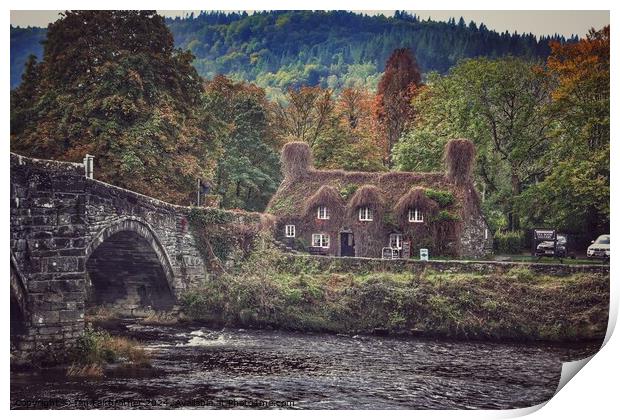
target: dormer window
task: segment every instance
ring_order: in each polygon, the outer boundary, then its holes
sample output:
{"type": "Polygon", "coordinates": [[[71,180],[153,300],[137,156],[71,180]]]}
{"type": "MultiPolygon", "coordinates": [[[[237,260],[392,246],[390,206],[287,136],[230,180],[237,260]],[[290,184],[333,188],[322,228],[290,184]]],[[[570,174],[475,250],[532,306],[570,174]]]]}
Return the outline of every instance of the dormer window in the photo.
{"type": "Polygon", "coordinates": [[[414,223],[423,223],[424,221],[423,214],[419,209],[415,208],[416,209],[409,209],[408,218],[409,222],[414,223]]]}
{"type": "Polygon", "coordinates": [[[325,206],[319,206],[317,209],[317,218],[321,220],[327,220],[330,218],[329,209],[325,206]]]}
{"type": "Polygon", "coordinates": [[[367,207],[360,207],[359,210],[359,221],[372,221],[373,219],[373,211],[371,208],[367,207]]]}

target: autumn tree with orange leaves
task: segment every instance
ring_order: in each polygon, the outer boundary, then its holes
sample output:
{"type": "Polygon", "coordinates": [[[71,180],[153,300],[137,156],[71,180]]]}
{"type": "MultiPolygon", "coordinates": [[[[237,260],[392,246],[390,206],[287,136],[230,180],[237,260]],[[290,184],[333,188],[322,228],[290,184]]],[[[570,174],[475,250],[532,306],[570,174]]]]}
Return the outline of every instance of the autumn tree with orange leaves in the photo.
{"type": "Polygon", "coordinates": [[[565,44],[551,43],[551,54],[547,62],[550,77],[556,78],[557,85],[552,94],[553,102],[550,109],[558,121],[555,139],[546,157],[551,169],[543,181],[529,190],[522,200],[522,208],[529,213],[530,218],[585,233],[594,237],[599,234],[609,233],[610,207],[610,26],[597,31],[592,29],[585,38],[576,43],[565,44]]]}
{"type": "Polygon", "coordinates": [[[318,87],[302,87],[298,89],[289,89],[287,96],[287,104],[281,104],[277,107],[276,120],[282,142],[295,141],[303,141],[309,144],[313,152],[316,168],[357,170],[366,171],[383,170],[383,150],[381,143],[380,127],[377,122],[373,95],[361,88],[346,88],[336,97],[331,90],[318,87]]]}
{"type": "Polygon", "coordinates": [[[385,150],[384,159],[387,166],[391,166],[391,157],[392,149],[413,117],[413,109],[411,102],[421,83],[421,74],[414,56],[408,48],[402,48],[394,51],[387,61],[384,73],[378,85],[377,96],[377,116],[384,134],[384,144],[385,150]]]}

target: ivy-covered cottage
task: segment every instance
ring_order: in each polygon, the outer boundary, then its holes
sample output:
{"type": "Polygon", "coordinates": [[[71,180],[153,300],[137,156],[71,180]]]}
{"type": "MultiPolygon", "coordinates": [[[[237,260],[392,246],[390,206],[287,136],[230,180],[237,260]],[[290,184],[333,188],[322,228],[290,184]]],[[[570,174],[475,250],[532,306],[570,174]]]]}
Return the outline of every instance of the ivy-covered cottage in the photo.
{"type": "Polygon", "coordinates": [[[282,151],[281,160],[284,180],[268,205],[267,211],[276,217],[277,239],[297,249],[319,254],[339,256],[381,257],[386,248],[401,257],[416,256],[421,248],[428,248],[431,255],[479,257],[491,250],[491,240],[486,222],[480,208],[480,201],[472,180],[472,172],[475,156],[474,144],[469,140],[459,139],[447,142],[444,161],[445,171],[429,173],[397,172],[354,172],[339,170],[318,170],[313,168],[310,149],[306,143],[294,142],[286,144],[282,151]]]}

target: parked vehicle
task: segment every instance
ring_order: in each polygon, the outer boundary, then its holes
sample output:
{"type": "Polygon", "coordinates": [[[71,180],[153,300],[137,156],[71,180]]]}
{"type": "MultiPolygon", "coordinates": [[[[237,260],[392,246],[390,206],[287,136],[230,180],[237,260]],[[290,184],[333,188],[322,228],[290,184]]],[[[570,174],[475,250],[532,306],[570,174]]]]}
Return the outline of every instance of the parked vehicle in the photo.
{"type": "Polygon", "coordinates": [[[536,256],[554,256],[562,258],[571,257],[569,258],[575,259],[576,255],[574,250],[569,245],[568,236],[565,234],[557,234],[557,247],[554,253],[554,241],[545,241],[538,244],[535,252],[536,256]]]}
{"type": "Polygon", "coordinates": [[[604,235],[600,235],[594,242],[593,240],[591,245],[587,248],[587,259],[599,259],[608,260],[610,257],[610,237],[609,233],[604,235]]]}

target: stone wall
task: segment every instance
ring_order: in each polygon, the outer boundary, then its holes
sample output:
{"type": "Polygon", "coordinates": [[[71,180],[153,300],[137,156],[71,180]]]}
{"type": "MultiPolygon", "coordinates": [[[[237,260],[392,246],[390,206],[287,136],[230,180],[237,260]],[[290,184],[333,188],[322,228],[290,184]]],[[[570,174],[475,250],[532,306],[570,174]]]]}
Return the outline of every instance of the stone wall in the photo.
{"type": "Polygon", "coordinates": [[[12,308],[21,311],[27,333],[19,339],[19,350],[31,352],[36,350],[46,352],[51,347],[64,346],[73,342],[82,334],[83,326],[85,282],[84,278],[86,235],[85,216],[84,165],[70,163],[29,159],[11,154],[10,206],[11,224],[10,240],[13,277],[19,272],[27,294],[23,307],[12,308]]]}

